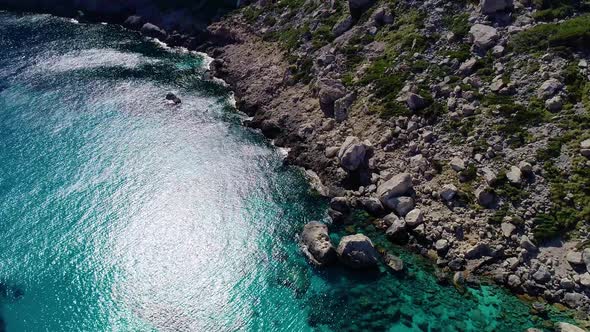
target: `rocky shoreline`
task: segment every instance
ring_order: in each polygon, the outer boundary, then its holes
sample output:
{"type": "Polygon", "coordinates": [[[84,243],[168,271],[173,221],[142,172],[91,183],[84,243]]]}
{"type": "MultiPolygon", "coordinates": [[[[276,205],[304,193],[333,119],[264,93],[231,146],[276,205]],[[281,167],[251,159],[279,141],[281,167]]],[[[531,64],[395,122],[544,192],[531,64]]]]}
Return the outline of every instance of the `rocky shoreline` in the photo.
{"type": "MultiPolygon", "coordinates": [[[[582,221],[574,238],[558,237],[543,242],[539,237],[536,218],[553,211],[551,180],[538,156],[557,138],[569,134],[559,121],[588,111],[582,101],[565,105],[573,93],[564,73],[573,62],[584,79],[588,79],[586,55],[582,52],[575,53],[572,59],[549,51],[539,58],[513,52],[509,43],[517,33],[535,28],[531,10],[501,1],[484,1],[478,6],[469,5],[468,33],[460,39],[459,32],[435,31],[440,38],[424,50],[417,48],[420,38],[413,36],[406,50],[397,50],[398,67],[367,82],[389,43],[377,38],[381,30],[406,27],[393,23],[405,19],[384,2],[357,2],[342,11],[329,4],[317,4],[313,12],[302,12],[300,8],[276,8],[262,1],[246,8],[260,9],[257,17],[251,18],[249,12],[241,10],[209,26],[205,37],[166,31],[134,14],[120,24],[170,44],[206,52],[215,59],[211,64],[211,73],[229,84],[234,91],[239,109],[253,118],[244,124],[260,130],[278,146],[290,149],[286,162],[313,172],[322,182],[318,191],[331,199],[329,214],[335,224],[350,224],[360,210],[394,242],[404,245],[429,258],[446,274],[461,282],[473,276],[486,276],[518,293],[553,303],[564,304],[580,313],[580,326],[588,327],[587,316],[590,312],[590,250],[587,246],[588,226],[582,221]],[[333,38],[312,47],[315,30],[301,33],[294,44],[272,35],[281,22],[303,26],[318,21],[315,32],[330,15],[341,16],[328,32],[333,38]],[[527,123],[526,130],[507,137],[498,133],[518,118],[522,106],[532,108],[530,94],[552,116],[551,121],[527,123]],[[380,84],[397,91],[395,103],[383,107],[374,99],[385,92],[379,90],[380,84]],[[467,57],[459,60],[440,51],[456,51],[458,40],[469,40],[471,48],[467,57]],[[495,104],[485,99],[488,94],[499,100],[509,95],[513,113],[512,120],[503,118],[504,100],[495,104]],[[384,78],[400,76],[411,73],[398,87],[384,78]],[[434,65],[450,70],[433,81],[434,65]],[[401,106],[405,112],[383,113],[401,106]],[[364,64],[355,54],[371,62],[364,64]],[[514,138],[525,140],[514,146],[514,138]]],[[[352,233],[335,248],[329,241],[327,225],[308,224],[301,238],[303,250],[313,264],[322,266],[338,259],[352,268],[368,268],[378,259],[370,239],[352,233]]],[[[558,166],[568,170],[581,161],[587,168],[590,145],[588,128],[584,125],[576,138],[561,146],[561,155],[557,153],[558,166]]],[[[456,10],[455,6],[429,2],[421,5],[403,2],[407,6],[430,12],[419,32],[429,36],[443,16],[441,8],[456,10]]],[[[390,267],[399,268],[401,262],[386,254],[383,258],[390,267]]],[[[579,331],[566,326],[562,331],[579,331]]]]}
{"type": "MultiPolygon", "coordinates": [[[[301,45],[298,52],[314,58],[309,83],[297,78],[302,63],[288,61],[289,53],[267,38],[269,32],[259,23],[248,23],[240,13],[210,25],[209,30],[216,44],[206,50],[215,60],[210,67],[213,73],[230,84],[236,95],[239,109],[253,117],[245,125],[262,130],[277,146],[289,148],[288,163],[313,171],[324,182],[319,191],[331,198],[330,216],[335,224],[350,224],[355,211],[363,211],[370,215],[375,226],[383,230],[393,242],[403,244],[429,258],[455,280],[469,280],[471,276],[484,276],[530,298],[563,304],[578,311],[582,320],[590,311],[590,249],[582,249],[588,234],[587,225],[582,223],[576,238],[545,241],[535,238],[536,216],[548,210],[550,186],[540,163],[534,156],[552,139],[564,133],[558,124],[549,122],[529,128],[529,132],[539,137],[535,142],[514,148],[508,140],[486,131],[493,128],[487,118],[474,136],[466,136],[463,142],[451,143],[453,132],[448,124],[459,126],[475,118],[487,116],[490,110],[476,100],[475,93],[482,93],[516,96],[532,93],[545,101],[546,108],[554,114],[559,100],[568,98],[559,74],[546,72],[525,82],[505,77],[501,65],[520,56],[506,51],[512,24],[498,29],[485,24],[475,24],[469,29],[475,56],[452,66],[463,77],[455,86],[444,77],[439,84],[431,85],[435,99],[447,104],[450,112],[434,119],[418,113],[428,102],[418,86],[420,75],[406,83],[398,98],[413,114],[384,119],[370,109],[370,99],[374,93],[369,87],[343,83],[341,63],[347,60],[344,50],[356,34],[369,34],[389,20],[387,7],[377,7],[362,25],[358,23],[321,48],[312,50],[301,45]],[[496,54],[495,67],[500,77],[484,83],[474,69],[480,47],[496,54]],[[498,188],[527,192],[527,197],[503,197],[498,188]],[[487,149],[476,149],[479,135],[487,140],[487,149]],[[523,83],[529,85],[528,90],[520,90],[523,83]]],[[[318,236],[319,244],[303,240],[303,247],[312,262],[325,264],[337,256],[348,266],[351,259],[325,251],[337,249],[325,242],[326,230],[318,236]]],[[[557,67],[567,64],[560,56],[547,53],[542,61],[546,71],[558,72],[557,67]]],[[[371,42],[358,52],[368,59],[384,47],[371,42]]],[[[584,157],[584,140],[568,152],[572,158],[584,157]]],[[[585,59],[575,56],[575,65],[584,70],[585,59]]],[[[573,112],[583,112],[585,105],[575,104],[573,112]]],[[[370,260],[371,250],[361,255],[370,260]]],[[[413,54],[419,59],[428,56],[413,54]]],[[[305,20],[296,15],[295,20],[305,20]]]]}

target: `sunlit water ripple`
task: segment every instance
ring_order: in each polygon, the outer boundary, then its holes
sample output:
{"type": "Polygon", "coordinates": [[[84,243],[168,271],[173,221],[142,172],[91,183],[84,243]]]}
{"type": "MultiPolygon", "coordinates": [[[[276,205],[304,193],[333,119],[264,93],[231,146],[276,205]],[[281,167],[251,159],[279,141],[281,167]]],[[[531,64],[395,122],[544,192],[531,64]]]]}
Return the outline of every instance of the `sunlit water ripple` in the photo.
{"type": "MultiPolygon", "coordinates": [[[[232,107],[229,92],[222,85],[202,80],[204,58],[197,54],[172,52],[112,25],[81,25],[45,15],[16,15],[0,12],[0,243],[0,279],[3,283],[2,315],[7,331],[304,331],[309,330],[476,331],[517,331],[543,322],[528,315],[528,306],[500,290],[487,286],[460,295],[454,288],[437,285],[428,265],[398,248],[391,248],[407,260],[408,273],[398,277],[383,268],[375,273],[352,273],[336,268],[323,271],[312,270],[299,253],[294,236],[305,222],[325,219],[325,202],[310,194],[302,173],[282,165],[280,153],[257,134],[240,126],[241,116],[232,107]],[[165,103],[164,95],[173,90],[183,99],[180,107],[165,103]]],[[[371,226],[360,230],[371,233],[371,226]]]]}

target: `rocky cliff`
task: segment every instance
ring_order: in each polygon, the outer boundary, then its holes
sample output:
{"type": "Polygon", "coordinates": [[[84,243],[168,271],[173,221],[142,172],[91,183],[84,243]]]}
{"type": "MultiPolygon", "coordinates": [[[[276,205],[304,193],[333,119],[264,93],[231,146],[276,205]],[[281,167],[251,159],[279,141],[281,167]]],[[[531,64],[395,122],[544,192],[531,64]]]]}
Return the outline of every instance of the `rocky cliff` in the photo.
{"type": "Polygon", "coordinates": [[[240,109],[253,117],[246,125],[258,128],[278,145],[291,148],[287,161],[315,172],[324,183],[319,191],[332,198],[330,214],[335,224],[354,223],[360,212],[394,241],[402,243],[433,259],[442,270],[486,275],[512,289],[590,312],[590,262],[589,235],[590,203],[590,88],[588,66],[590,46],[590,17],[586,3],[563,1],[494,0],[468,1],[356,1],[285,0],[274,2],[264,0],[241,9],[208,28],[215,43],[208,51],[216,58],[211,69],[234,87],[240,109]]]}

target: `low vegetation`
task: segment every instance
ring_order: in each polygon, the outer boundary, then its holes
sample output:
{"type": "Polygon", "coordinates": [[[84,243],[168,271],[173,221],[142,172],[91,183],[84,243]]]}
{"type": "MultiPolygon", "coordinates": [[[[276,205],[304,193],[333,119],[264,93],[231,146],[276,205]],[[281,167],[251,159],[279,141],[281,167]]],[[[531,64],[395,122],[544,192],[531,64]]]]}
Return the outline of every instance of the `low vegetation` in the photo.
{"type": "Polygon", "coordinates": [[[512,45],[517,52],[544,51],[550,48],[562,47],[580,50],[586,50],[590,49],[590,13],[564,21],[561,23],[539,24],[532,28],[517,34],[512,40],[512,45]]]}

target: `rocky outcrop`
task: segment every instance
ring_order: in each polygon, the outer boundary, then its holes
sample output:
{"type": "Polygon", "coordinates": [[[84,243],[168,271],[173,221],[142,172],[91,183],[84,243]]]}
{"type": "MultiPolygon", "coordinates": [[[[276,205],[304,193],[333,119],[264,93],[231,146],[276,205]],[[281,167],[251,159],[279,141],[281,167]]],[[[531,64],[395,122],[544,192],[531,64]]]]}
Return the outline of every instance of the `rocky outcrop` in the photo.
{"type": "Polygon", "coordinates": [[[354,235],[349,235],[342,238],[336,251],[340,260],[346,265],[352,268],[357,269],[371,268],[376,266],[378,261],[378,254],[369,238],[362,234],[358,234],[354,235]]]}
{"type": "Polygon", "coordinates": [[[326,225],[316,221],[313,221],[305,225],[300,237],[300,244],[303,252],[312,264],[319,266],[324,266],[334,261],[336,257],[334,248],[329,237],[328,228],[326,225]]]}
{"type": "Polygon", "coordinates": [[[156,38],[160,40],[165,41],[167,35],[166,31],[153,24],[148,22],[149,23],[146,23],[142,26],[140,31],[145,35],[149,37],[156,38]]]}

